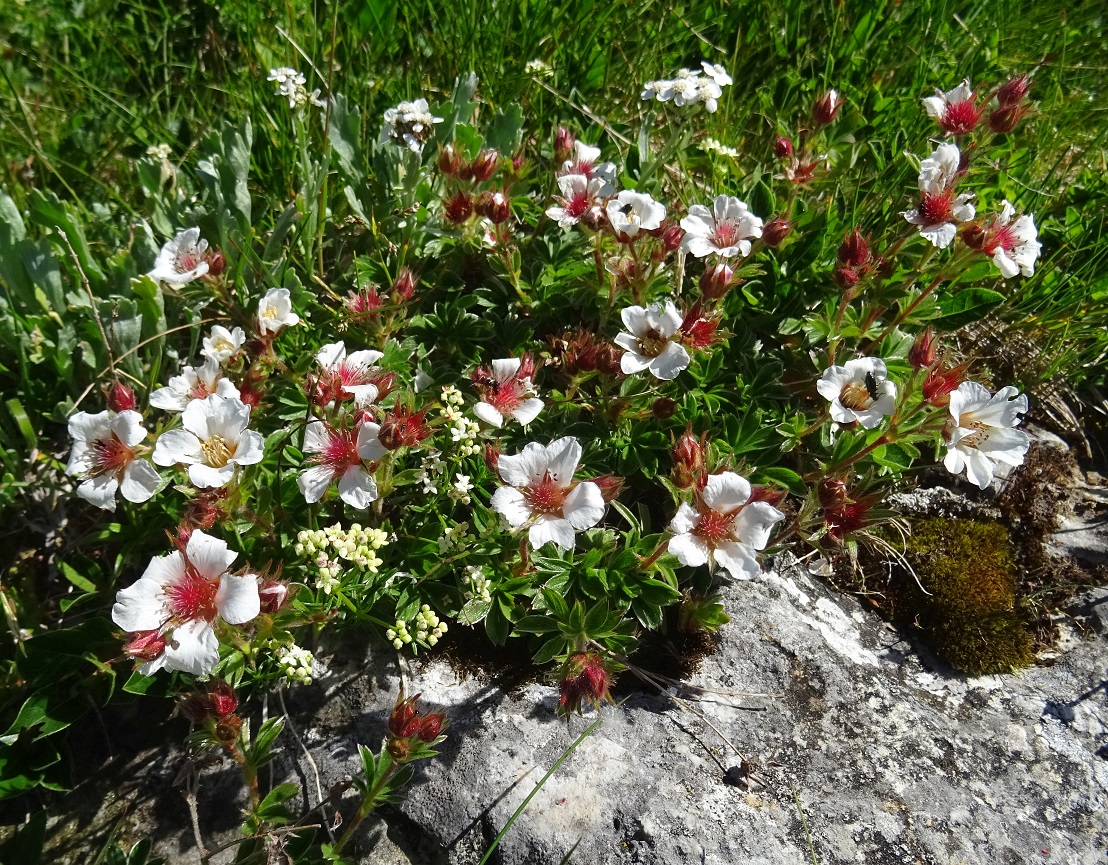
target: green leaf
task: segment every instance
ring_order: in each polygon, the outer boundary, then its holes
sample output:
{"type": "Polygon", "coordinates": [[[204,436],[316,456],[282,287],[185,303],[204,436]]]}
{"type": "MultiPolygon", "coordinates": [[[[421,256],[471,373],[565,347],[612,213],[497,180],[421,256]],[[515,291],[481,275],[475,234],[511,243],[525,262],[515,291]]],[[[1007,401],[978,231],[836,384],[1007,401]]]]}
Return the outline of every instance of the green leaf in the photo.
{"type": "MultiPolygon", "coordinates": [[[[328,131],[328,142],[337,155],[340,169],[349,180],[360,182],[366,174],[361,156],[361,112],[357,105],[351,106],[344,95],[336,94],[332,101],[328,131]]],[[[395,15],[395,3],[383,4],[392,7],[395,15]]],[[[375,4],[370,0],[367,6],[371,7],[375,4]]],[[[266,260],[272,260],[267,254],[266,260]]]]}
{"type": "Polygon", "coordinates": [[[85,592],[91,593],[95,593],[97,589],[96,585],[90,580],[78,573],[74,568],[64,561],[58,561],[59,567],[66,579],[78,588],[85,592]]]}
{"type": "Polygon", "coordinates": [[[940,316],[934,323],[936,327],[946,330],[954,330],[984,317],[994,308],[1005,300],[1005,295],[998,292],[982,288],[968,288],[953,294],[942,297],[939,301],[940,316]]]}
{"type": "Polygon", "coordinates": [[[546,641],[533,656],[533,662],[537,664],[545,664],[566,651],[567,647],[567,642],[565,638],[561,636],[556,636],[546,641]]]}
{"type": "Polygon", "coordinates": [[[516,632],[521,632],[539,634],[550,633],[558,630],[558,625],[556,621],[550,617],[541,615],[530,615],[522,617],[514,626],[516,632]]]}
{"type": "Polygon", "coordinates": [[[518,149],[524,118],[522,110],[518,104],[513,104],[504,111],[498,110],[496,115],[487,132],[486,139],[487,146],[498,149],[502,155],[510,155],[518,149]]]}

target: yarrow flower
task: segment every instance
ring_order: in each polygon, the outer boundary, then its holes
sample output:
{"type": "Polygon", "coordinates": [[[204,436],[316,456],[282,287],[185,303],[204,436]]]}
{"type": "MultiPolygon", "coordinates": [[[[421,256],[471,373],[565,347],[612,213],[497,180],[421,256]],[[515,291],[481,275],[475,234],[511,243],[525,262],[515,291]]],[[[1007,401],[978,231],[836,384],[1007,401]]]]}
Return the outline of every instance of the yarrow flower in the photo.
{"type": "Polygon", "coordinates": [[[736,473],[728,471],[709,476],[695,499],[695,507],[686,502],[681,504],[669,527],[673,535],[667,548],[683,565],[696,567],[710,562],[727,570],[735,579],[752,579],[762,571],[755,554],[767,545],[773,526],[785,517],[783,513],[767,501],[751,501],[752,489],[748,481],[736,473]]]}
{"type": "Polygon", "coordinates": [[[538,77],[549,77],[554,74],[554,70],[549,64],[539,59],[535,59],[528,62],[525,66],[525,72],[538,77]]]}
{"type": "Polygon", "coordinates": [[[575,532],[596,525],[603,517],[605,505],[600,488],[592,481],[576,482],[572,479],[581,458],[581,446],[574,437],[564,437],[545,445],[530,443],[517,455],[499,456],[498,471],[506,486],[499,487],[492,496],[491,506],[513,528],[529,525],[528,540],[531,547],[537,549],[550,542],[566,550],[573,548],[575,532]]]}
{"type": "Polygon", "coordinates": [[[151,393],[149,400],[151,406],[170,411],[183,411],[192,400],[201,400],[212,394],[227,398],[239,399],[240,393],[236,386],[228,379],[223,376],[217,360],[209,358],[199,367],[185,366],[179,375],[170,378],[167,386],[158,389],[151,393]]]}
{"type": "Polygon", "coordinates": [[[715,199],[711,212],[706,206],[697,204],[690,207],[688,216],[681,220],[681,227],[686,233],[681,245],[687,252],[698,258],[713,254],[726,258],[737,254],[744,257],[751,253],[751,238],[762,237],[763,221],[749,210],[746,204],[736,197],[721,195],[715,199]]]}
{"type": "Polygon", "coordinates": [[[879,425],[884,417],[893,413],[896,404],[897,390],[896,384],[887,378],[886,362],[879,358],[860,358],[848,361],[843,366],[833,365],[825,371],[816,385],[818,393],[831,402],[830,413],[833,420],[842,424],[857,422],[864,428],[871,429],[879,425]]]}
{"type": "Polygon", "coordinates": [[[152,459],[159,466],[187,465],[190,482],[199,488],[222,487],[231,481],[238,466],[255,464],[262,461],[264,440],[260,433],[247,429],[250,418],[250,408],[240,400],[212,394],[201,400],[192,400],[181,414],[182,429],[168,430],[157,439],[152,459]]]}
{"type": "Polygon", "coordinates": [[[378,498],[378,490],[374,478],[366,469],[364,463],[378,460],[388,452],[379,439],[380,425],[366,421],[351,430],[338,430],[319,420],[312,419],[306,427],[304,448],[312,465],[302,472],[297,483],[307,502],[314,503],[321,499],[331,484],[337,482],[341,500],[353,507],[363,509],[378,498]]]}
{"type": "Polygon", "coordinates": [[[86,479],[77,487],[77,495],[104,510],[115,511],[117,490],[129,501],[139,503],[150,500],[163,480],[147,459],[138,457],[134,449],[147,435],[140,413],[127,409],[113,416],[108,410],[93,414],[79,412],[71,417],[68,424],[69,433],[74,441],[66,472],[70,475],[80,475],[86,479]]]}
{"type": "Polygon", "coordinates": [[[532,378],[534,374],[534,362],[529,353],[520,358],[493,359],[488,367],[478,367],[473,375],[474,382],[481,395],[481,401],[476,404],[474,411],[478,418],[494,427],[502,427],[506,418],[513,418],[525,426],[533,421],[544,407],[544,402],[536,396],[532,378]]]}
{"type": "Polygon", "coordinates": [[[276,94],[288,99],[290,109],[298,109],[309,103],[319,107],[326,107],[326,101],[320,98],[321,91],[317,88],[310,93],[305,89],[306,79],[304,75],[296,70],[288,67],[281,67],[270,70],[266,80],[276,82],[276,94]]]}
{"type": "Polygon", "coordinates": [[[975,215],[972,193],[956,195],[954,187],[961,172],[961,154],[957,146],[945,143],[938,145],[930,157],[922,160],[918,182],[922,195],[918,208],[901,213],[909,223],[919,226],[920,233],[937,248],[946,248],[953,240],[957,231],[956,223],[970,221],[975,215]]]}
{"type": "Polygon", "coordinates": [[[610,223],[617,234],[627,238],[634,238],[641,230],[650,231],[660,228],[666,216],[666,207],[647,194],[624,190],[606,204],[606,212],[610,223]]]}
{"type": "Polygon", "coordinates": [[[162,668],[200,675],[210,674],[219,660],[219,644],[215,630],[218,619],[233,625],[248,623],[260,613],[260,603],[257,576],[253,574],[232,575],[227,571],[238,556],[222,541],[200,530],[194,530],[183,549],[153,559],[140,579],[118,593],[111,617],[120,628],[138,635],[124,650],[145,661],[138,670],[146,676],[162,668]]]}
{"type": "Polygon", "coordinates": [[[201,354],[205,357],[220,363],[224,362],[238,352],[245,342],[245,333],[241,327],[234,327],[232,331],[220,325],[214,325],[209,336],[204,338],[201,354]]]}
{"type": "Polygon", "coordinates": [[[297,325],[300,321],[299,315],[292,311],[290,290],[283,288],[270,289],[259,302],[257,319],[259,332],[263,337],[271,333],[276,334],[284,327],[297,325]]]}
{"type": "Polygon", "coordinates": [[[381,143],[390,143],[410,150],[416,153],[421,153],[425,142],[432,136],[434,124],[442,122],[443,118],[433,116],[425,99],[421,98],[411,102],[402,102],[395,107],[387,109],[384,114],[384,124],[381,135],[381,143]]]}
{"type": "Polygon", "coordinates": [[[681,107],[703,103],[707,111],[711,113],[717,110],[723,87],[732,84],[732,78],[721,65],[701,61],[702,70],[680,69],[674,78],[651,81],[645,84],[640,96],[643,101],[656,100],[662,102],[673,101],[675,105],[681,107]]]}
{"type": "Polygon", "coordinates": [[[205,258],[208,248],[208,241],[200,239],[200,228],[194,227],[180,232],[171,240],[164,244],[155,261],[154,267],[147,275],[153,279],[177,287],[185,285],[207,274],[210,267],[205,258]]]}
{"type": "Polygon", "coordinates": [[[1013,221],[1014,207],[1005,199],[1000,210],[974,243],[967,238],[967,243],[978,247],[990,257],[1004,278],[1011,278],[1021,273],[1028,277],[1034,274],[1035,263],[1040,254],[1041,246],[1037,239],[1037,230],[1032,216],[1028,214],[1021,215],[1013,221]]]}
{"type": "Polygon", "coordinates": [[[1022,464],[1030,445],[1030,435],[1016,428],[1021,422],[1020,415],[1028,410],[1028,399],[1012,386],[1006,386],[993,395],[979,383],[965,380],[949,396],[949,419],[943,434],[947,444],[944,465],[951,473],[958,474],[965,470],[968,480],[985,490],[992,482],[997,464],[1003,463],[1014,467],[1022,464]]]}
{"type": "Polygon", "coordinates": [[[656,303],[647,308],[633,306],[623,309],[620,316],[628,332],[621,332],[614,340],[617,345],[625,349],[620,361],[621,370],[628,375],[647,370],[658,379],[672,380],[689,365],[691,359],[686,349],[674,339],[680,330],[684,320],[671,300],[664,303],[656,303]]]}
{"type": "Polygon", "coordinates": [[[322,405],[332,401],[352,398],[359,407],[367,406],[377,399],[380,390],[374,382],[381,372],[374,364],[383,357],[383,352],[372,350],[361,350],[347,354],[343,341],[324,345],[317,354],[316,359],[321,371],[316,381],[316,399],[322,405]]]}
{"type": "Polygon", "coordinates": [[[280,682],[283,686],[293,683],[307,685],[312,684],[314,657],[311,651],[292,643],[279,649],[276,658],[281,674],[280,682]]]}
{"type": "Polygon", "coordinates": [[[923,98],[922,103],[927,114],[938,122],[942,130],[955,135],[965,135],[973,131],[979,123],[984,109],[976,104],[975,91],[970,88],[969,78],[967,78],[955,88],[944,93],[936,88],[937,95],[923,98]]]}

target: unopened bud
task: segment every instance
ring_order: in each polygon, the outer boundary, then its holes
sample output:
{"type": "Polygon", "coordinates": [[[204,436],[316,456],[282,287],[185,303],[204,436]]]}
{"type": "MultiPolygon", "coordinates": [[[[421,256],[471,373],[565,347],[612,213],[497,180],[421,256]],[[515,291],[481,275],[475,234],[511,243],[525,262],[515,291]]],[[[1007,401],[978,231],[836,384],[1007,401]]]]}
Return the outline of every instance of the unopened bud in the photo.
{"type": "Polygon", "coordinates": [[[676,251],[680,246],[684,236],[684,232],[678,224],[670,223],[664,226],[661,235],[662,244],[665,251],[670,252],[676,251]]]}
{"type": "Polygon", "coordinates": [[[704,454],[701,440],[694,436],[690,425],[673,447],[672,452],[674,467],[671,478],[675,486],[681,489],[692,489],[701,487],[701,481],[706,479],[707,474],[704,454]]]}
{"type": "Polygon", "coordinates": [[[918,336],[909,351],[908,360],[911,366],[917,370],[929,368],[934,365],[937,359],[937,348],[935,336],[932,328],[928,327],[925,331],[918,336]]]}
{"type": "Polygon", "coordinates": [[[482,193],[476,200],[474,208],[478,213],[498,225],[506,221],[511,216],[510,200],[500,191],[482,193]]]}
{"type": "Polygon", "coordinates": [[[486,182],[493,176],[499,164],[500,158],[499,152],[493,148],[481,151],[468,167],[468,172],[475,182],[486,182]]]}
{"type": "Polygon", "coordinates": [[[272,615],[280,610],[288,597],[289,587],[287,583],[270,579],[264,579],[259,586],[259,593],[261,612],[272,615]]]}
{"type": "Polygon", "coordinates": [[[412,299],[418,281],[416,276],[408,267],[402,267],[398,273],[396,278],[391,288],[391,293],[398,302],[405,302],[412,299]]]}
{"type": "Polygon", "coordinates": [[[702,296],[708,299],[717,299],[722,297],[726,294],[734,279],[734,270],[726,264],[721,262],[706,267],[700,279],[699,284],[702,296]]]}
{"type": "Polygon", "coordinates": [[[653,416],[661,421],[670,418],[676,413],[677,407],[676,401],[667,397],[660,397],[653,402],[651,409],[653,416]]]}
{"type": "Polygon", "coordinates": [[[558,714],[567,715],[575,711],[580,712],[583,703],[588,702],[598,708],[602,700],[612,700],[609,691],[612,684],[612,679],[602,658],[595,652],[572,654],[563,665],[558,714]]]}
{"type": "Polygon", "coordinates": [[[415,705],[416,697],[404,698],[399,696],[396,704],[390,714],[387,726],[390,733],[395,737],[401,739],[410,739],[419,733],[420,717],[415,705]]]}
{"type": "Polygon", "coordinates": [[[485,464],[489,472],[495,476],[499,476],[499,468],[498,464],[501,453],[500,449],[494,443],[486,443],[484,453],[485,464]]]}
{"type": "Polygon", "coordinates": [[[762,239],[769,247],[776,247],[791,233],[792,225],[788,219],[782,218],[775,218],[766,223],[763,229],[762,239]]]}
{"type": "Polygon", "coordinates": [[[440,171],[449,176],[458,176],[462,169],[463,165],[463,159],[453,146],[448,144],[445,148],[440,151],[437,162],[440,171]]]}
{"type": "Polygon", "coordinates": [[[150,662],[161,656],[166,646],[166,639],[157,629],[135,632],[131,640],[123,646],[123,652],[137,661],[150,662]]]}
{"type": "Polygon", "coordinates": [[[841,100],[836,90],[832,89],[817,99],[813,106],[812,116],[814,121],[817,125],[827,125],[834,121],[842,104],[841,100]]]}
{"type": "Polygon", "coordinates": [[[843,242],[839,246],[837,253],[838,262],[852,268],[860,268],[869,263],[871,256],[868,238],[863,236],[859,228],[855,228],[852,232],[845,234],[843,242]]]}
{"type": "Polygon", "coordinates": [[[204,254],[204,259],[208,265],[207,278],[215,278],[221,276],[225,269],[225,259],[222,253],[217,250],[209,250],[204,254]]]}
{"type": "Polygon", "coordinates": [[[556,132],[554,142],[554,158],[557,163],[561,163],[568,159],[575,148],[576,140],[572,132],[566,126],[559,126],[556,132]]]}
{"type": "Polygon", "coordinates": [[[761,486],[754,486],[747,504],[758,501],[763,501],[775,507],[781,504],[787,496],[788,491],[779,487],[761,486]]]}
{"type": "Polygon", "coordinates": [[[1026,106],[1018,104],[1003,105],[990,113],[988,120],[988,124],[991,131],[996,134],[1004,134],[1012,132],[1029,110],[1026,106]]]}
{"type": "Polygon", "coordinates": [[[417,735],[422,742],[429,744],[434,742],[439,736],[443,728],[445,719],[445,715],[440,712],[432,712],[424,716],[420,722],[417,735]]]}
{"type": "Polygon", "coordinates": [[[117,381],[111,387],[107,397],[107,401],[109,409],[114,412],[120,412],[130,410],[134,410],[136,406],[136,399],[134,391],[129,387],[121,382],[117,381]]]}
{"type": "Polygon", "coordinates": [[[411,748],[409,741],[405,738],[390,738],[387,744],[386,749],[391,757],[398,762],[403,762],[408,758],[411,748]]]}
{"type": "Polygon", "coordinates": [[[1010,80],[999,88],[996,95],[999,103],[1003,107],[1017,106],[1026,97],[1031,85],[1027,74],[1023,74],[1017,78],[1010,80]]]}
{"type": "Polygon", "coordinates": [[[969,367],[969,363],[949,368],[941,366],[932,368],[922,387],[923,396],[933,405],[941,407],[949,404],[950,395],[962,382],[969,367]]]}
{"type": "Polygon", "coordinates": [[[511,157],[511,170],[513,175],[519,175],[527,165],[527,160],[522,148],[511,157]]]}
{"type": "Polygon", "coordinates": [[[818,498],[821,507],[826,510],[835,510],[841,507],[848,499],[846,482],[839,478],[824,478],[818,484],[818,498]]]}
{"type": "Polygon", "coordinates": [[[780,159],[787,159],[792,157],[794,153],[794,146],[792,141],[788,137],[777,135],[774,142],[773,149],[776,156],[780,159]]]}
{"type": "Polygon", "coordinates": [[[843,266],[836,269],[833,274],[833,278],[838,286],[845,291],[851,289],[857,285],[860,280],[860,275],[854,268],[843,266]]]}
{"type": "Polygon", "coordinates": [[[592,482],[599,488],[603,498],[606,503],[610,503],[617,498],[625,483],[625,478],[618,476],[609,474],[601,476],[592,479],[592,482]]]}
{"type": "Polygon", "coordinates": [[[443,202],[443,214],[447,220],[454,224],[460,224],[467,221],[473,215],[474,207],[472,197],[466,192],[459,190],[443,202]]]}

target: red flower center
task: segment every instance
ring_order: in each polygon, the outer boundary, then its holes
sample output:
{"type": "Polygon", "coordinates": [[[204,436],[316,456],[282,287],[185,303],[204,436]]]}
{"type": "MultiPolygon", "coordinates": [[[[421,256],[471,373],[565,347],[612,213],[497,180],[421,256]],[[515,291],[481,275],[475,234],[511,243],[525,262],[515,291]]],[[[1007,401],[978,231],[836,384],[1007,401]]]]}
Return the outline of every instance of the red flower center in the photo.
{"type": "Polygon", "coordinates": [[[978,124],[982,115],[982,111],[978,109],[972,100],[964,100],[947,104],[940,123],[943,129],[957,135],[969,134],[978,124]]]}
{"type": "Polygon", "coordinates": [[[738,239],[738,234],[736,226],[732,223],[728,221],[717,222],[711,237],[712,243],[718,248],[726,248],[734,245],[738,239]]]}
{"type": "Polygon", "coordinates": [[[109,474],[120,474],[135,457],[134,451],[122,443],[113,433],[110,438],[98,439],[89,444],[93,465],[89,475],[94,477],[109,474]]]}
{"type": "Polygon", "coordinates": [[[361,458],[358,453],[355,434],[354,430],[348,431],[329,430],[329,441],[315,458],[316,462],[329,468],[335,476],[339,476],[352,466],[361,462],[361,458]]]}
{"type": "Polygon", "coordinates": [[[191,271],[197,267],[201,260],[199,256],[192,250],[178,253],[176,262],[177,270],[181,272],[191,271]]]}
{"type": "Polygon", "coordinates": [[[949,190],[937,195],[924,194],[919,207],[919,213],[924,220],[926,225],[938,225],[952,220],[954,196],[953,190],[949,190]]]}
{"type": "Polygon", "coordinates": [[[211,622],[217,615],[215,600],[220,581],[207,579],[196,571],[193,567],[189,566],[183,579],[167,588],[169,597],[167,606],[174,617],[183,620],[192,620],[201,619],[211,622]]]}
{"type": "Polygon", "coordinates": [[[524,494],[533,511],[544,514],[561,515],[567,492],[552,476],[550,472],[546,471],[542,479],[536,484],[530,487],[524,494]]]}
{"type": "Polygon", "coordinates": [[[1019,240],[1009,225],[994,226],[988,237],[984,249],[985,253],[991,256],[999,249],[1009,252],[1013,250],[1019,244],[1019,240]]]}
{"type": "Polygon", "coordinates": [[[716,544],[731,538],[732,528],[735,519],[736,513],[722,514],[713,510],[701,510],[699,522],[692,532],[712,544],[716,544]]]}

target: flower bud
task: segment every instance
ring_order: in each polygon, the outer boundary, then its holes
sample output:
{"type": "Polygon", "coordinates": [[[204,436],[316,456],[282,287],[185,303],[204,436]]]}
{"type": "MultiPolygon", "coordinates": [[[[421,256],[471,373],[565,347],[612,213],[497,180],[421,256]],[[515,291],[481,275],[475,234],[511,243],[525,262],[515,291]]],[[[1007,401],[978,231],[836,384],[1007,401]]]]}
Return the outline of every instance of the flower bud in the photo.
{"type": "Polygon", "coordinates": [[[602,699],[611,701],[610,690],[612,680],[603,659],[595,652],[573,654],[567,659],[562,668],[558,714],[565,716],[575,711],[581,712],[583,703],[588,702],[598,708],[602,699]]]}
{"type": "Polygon", "coordinates": [[[788,219],[782,218],[775,218],[766,223],[763,229],[762,239],[769,247],[776,247],[791,233],[792,225],[788,219]]]}
{"type": "Polygon", "coordinates": [[[908,360],[911,366],[917,370],[929,368],[934,365],[937,359],[937,348],[935,336],[932,328],[928,327],[925,331],[918,336],[909,351],[908,360]]]}
{"type": "Polygon", "coordinates": [[[996,134],[1004,134],[1012,132],[1022,118],[1031,110],[1020,104],[1013,105],[1003,105],[990,113],[988,120],[988,124],[991,131],[996,134]]]}
{"type": "Polygon", "coordinates": [[[1031,85],[1027,73],[1009,81],[999,88],[996,95],[999,103],[1002,107],[1009,107],[1018,105],[1026,97],[1031,85]]]}
{"type": "Polygon", "coordinates": [[[344,306],[354,320],[370,318],[380,310],[384,303],[377,286],[372,284],[357,292],[350,292],[344,302],[344,306]]]}
{"type": "Polygon", "coordinates": [[[812,112],[813,120],[817,126],[827,125],[834,121],[842,104],[841,100],[836,90],[832,89],[815,101],[812,112]]]}
{"type": "Polygon", "coordinates": [[[499,448],[494,444],[490,442],[485,444],[484,457],[486,466],[490,473],[495,476],[499,476],[499,470],[498,463],[501,452],[499,448]]]}
{"type": "Polygon", "coordinates": [[[949,404],[949,396],[965,379],[965,375],[970,365],[968,363],[949,368],[942,365],[932,368],[922,387],[923,396],[933,405],[942,407],[949,404]]]}
{"type": "Polygon", "coordinates": [[[458,176],[462,170],[463,164],[463,160],[461,156],[450,143],[440,151],[437,162],[439,170],[449,176],[458,176]]]}
{"type": "Polygon", "coordinates": [[[511,157],[511,171],[513,175],[520,175],[525,167],[527,166],[527,161],[523,150],[522,148],[511,157]]]}
{"type": "Polygon", "coordinates": [[[844,235],[844,239],[838,248],[837,255],[838,261],[842,264],[852,268],[860,268],[869,263],[871,256],[868,239],[860,233],[860,229],[856,227],[852,232],[844,235]]]}
{"type": "Polygon", "coordinates": [[[395,761],[402,762],[408,758],[411,748],[409,741],[405,738],[390,738],[386,746],[386,750],[395,761]]]}
{"type": "Polygon", "coordinates": [[[566,127],[560,125],[557,129],[554,141],[554,158],[557,163],[561,163],[568,159],[575,148],[576,140],[572,132],[566,127]]]}
{"type": "Polygon", "coordinates": [[[614,343],[606,342],[598,346],[596,354],[596,369],[603,375],[613,376],[622,375],[621,360],[624,349],[617,347],[614,343]]]}
{"type": "Polygon", "coordinates": [[[699,284],[702,296],[708,299],[718,299],[725,296],[734,279],[734,270],[725,263],[720,262],[706,267],[700,279],[699,284]]]}
{"type": "Polygon", "coordinates": [[[625,483],[625,478],[610,474],[609,474],[590,479],[599,488],[605,502],[609,503],[617,498],[625,483]]]}
{"type": "Polygon", "coordinates": [[[260,579],[259,584],[259,592],[261,612],[272,615],[281,609],[288,597],[289,587],[287,583],[271,579],[260,579]]]}
{"type": "Polygon", "coordinates": [[[208,264],[207,278],[216,278],[222,275],[225,269],[225,259],[221,251],[209,249],[204,253],[204,259],[208,264]]]}
{"type": "Polygon", "coordinates": [[[396,382],[396,373],[392,372],[382,372],[370,378],[370,383],[376,387],[378,392],[377,399],[382,401],[394,390],[396,382]]]}
{"type": "Polygon", "coordinates": [[[506,221],[511,215],[510,201],[502,191],[489,192],[487,191],[478,196],[474,204],[475,211],[497,225],[506,221]]]}
{"type": "Polygon", "coordinates": [[[225,488],[209,488],[198,491],[189,501],[181,525],[178,529],[178,537],[182,550],[187,542],[193,528],[198,528],[206,532],[216,523],[228,517],[225,506],[227,493],[225,488]]]}
{"type": "Polygon", "coordinates": [[[402,267],[398,273],[396,278],[391,287],[391,295],[399,302],[407,302],[413,298],[415,289],[418,281],[416,276],[408,267],[402,267]]]}
{"type": "Polygon", "coordinates": [[[670,418],[676,413],[677,407],[676,401],[667,397],[660,397],[653,402],[651,409],[653,416],[661,421],[670,418]]]}
{"type": "Polygon", "coordinates": [[[690,426],[672,448],[672,458],[675,466],[670,476],[674,484],[680,489],[698,489],[707,478],[706,464],[701,440],[694,436],[690,426]]]}
{"type": "Polygon", "coordinates": [[[384,417],[378,437],[383,446],[390,450],[395,450],[401,447],[415,447],[432,434],[432,429],[425,421],[426,407],[417,411],[413,411],[403,406],[397,405],[384,417]]]}
{"type": "Polygon", "coordinates": [[[665,251],[670,252],[676,251],[680,246],[684,236],[684,232],[678,224],[672,223],[664,225],[661,235],[662,244],[665,251]]]}
{"type": "Polygon", "coordinates": [[[445,716],[442,712],[432,712],[425,715],[420,721],[417,734],[419,739],[423,742],[429,744],[433,743],[439,736],[444,726],[445,716]]]}
{"type": "Polygon", "coordinates": [[[158,629],[135,632],[131,640],[123,646],[123,652],[137,661],[148,662],[155,660],[163,653],[167,641],[158,629]]]}
{"type": "Polygon", "coordinates": [[[265,392],[261,382],[257,382],[252,378],[247,378],[239,388],[239,397],[240,401],[252,409],[256,409],[262,401],[265,392]]]}
{"type": "Polygon", "coordinates": [[[398,700],[390,715],[387,726],[391,735],[399,739],[410,739],[418,734],[420,726],[420,716],[415,707],[415,701],[419,696],[404,698],[398,694],[398,700]]]}
{"type": "Polygon", "coordinates": [[[486,182],[493,176],[499,164],[500,158],[499,152],[494,149],[487,149],[481,151],[468,167],[468,172],[475,182],[486,182]]]}
{"type": "Polygon", "coordinates": [[[824,510],[833,510],[841,507],[848,499],[846,483],[843,479],[833,477],[822,479],[818,485],[817,492],[820,505],[824,510]]]}
{"type": "Polygon", "coordinates": [[[833,278],[837,285],[845,291],[853,288],[857,285],[861,278],[860,274],[853,268],[847,266],[843,266],[836,269],[833,273],[833,278]]]}
{"type": "Polygon", "coordinates": [[[457,225],[466,222],[474,213],[474,203],[469,193],[459,190],[443,201],[443,215],[450,222],[457,225]]]}
{"type": "Polygon", "coordinates": [[[776,156],[780,159],[787,159],[792,157],[794,153],[794,147],[793,143],[788,137],[777,135],[774,142],[773,149],[776,156]]]}
{"type": "Polygon", "coordinates": [[[781,504],[788,495],[788,490],[779,487],[761,486],[756,486],[752,488],[750,497],[747,503],[759,501],[764,501],[775,507],[781,504]]]}
{"type": "Polygon", "coordinates": [[[117,413],[128,410],[134,410],[136,406],[136,399],[134,391],[129,387],[116,380],[112,385],[108,393],[107,400],[108,406],[110,410],[117,413]]]}

